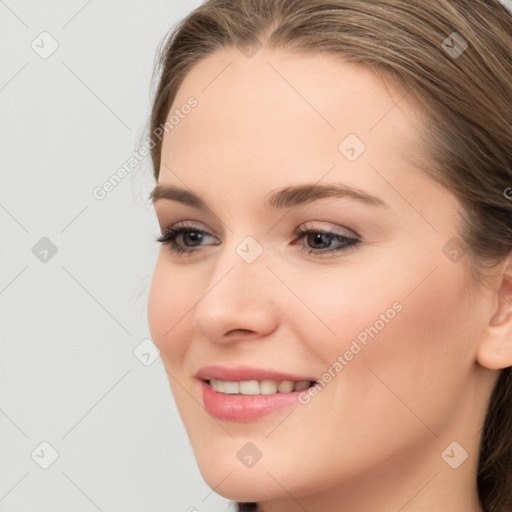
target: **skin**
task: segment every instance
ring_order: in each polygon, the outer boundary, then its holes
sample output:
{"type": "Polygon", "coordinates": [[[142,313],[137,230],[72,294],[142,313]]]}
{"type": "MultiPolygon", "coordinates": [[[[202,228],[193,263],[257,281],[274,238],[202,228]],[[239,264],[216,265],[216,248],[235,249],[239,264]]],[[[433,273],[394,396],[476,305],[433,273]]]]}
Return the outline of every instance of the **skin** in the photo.
{"type": "MultiPolygon", "coordinates": [[[[498,369],[512,364],[510,313],[510,260],[504,261],[487,279],[488,286],[477,287],[463,262],[452,262],[441,249],[456,235],[457,198],[410,161],[422,156],[419,135],[423,114],[418,106],[388,84],[367,69],[332,56],[288,52],[264,48],[249,58],[236,49],[223,50],[199,62],[185,77],[170,111],[194,96],[199,104],[164,137],[159,184],[176,185],[198,194],[209,207],[207,212],[165,198],[154,203],[161,230],[184,220],[209,234],[192,254],[174,255],[167,244],[161,247],[151,284],[148,317],[152,338],[159,349],[177,405],[204,479],[219,494],[238,501],[259,501],[264,511],[429,511],[479,511],[475,480],[480,433],[498,369]],[[296,404],[249,423],[215,420],[205,411],[196,371],[207,364],[246,365],[321,378],[364,328],[371,326],[397,301],[403,309],[306,405],[296,404]],[[325,184],[342,182],[384,200],[390,209],[362,204],[350,198],[326,198],[283,210],[267,210],[263,204],[268,193],[287,186],[317,182],[325,184]],[[316,240],[292,234],[297,226],[322,229],[362,240],[358,247],[323,256],[316,240]],[[352,132],[366,144],[366,150],[352,163],[338,150],[339,143],[352,132]],[[235,250],[250,235],[264,248],[262,254],[250,265],[235,250]],[[457,469],[450,467],[440,455],[455,440],[469,455],[457,469]],[[236,453],[250,441],[263,456],[251,469],[243,466],[236,453]]],[[[452,458],[462,457],[457,447],[452,458]]],[[[175,243],[186,246],[182,236],[175,243]]]]}

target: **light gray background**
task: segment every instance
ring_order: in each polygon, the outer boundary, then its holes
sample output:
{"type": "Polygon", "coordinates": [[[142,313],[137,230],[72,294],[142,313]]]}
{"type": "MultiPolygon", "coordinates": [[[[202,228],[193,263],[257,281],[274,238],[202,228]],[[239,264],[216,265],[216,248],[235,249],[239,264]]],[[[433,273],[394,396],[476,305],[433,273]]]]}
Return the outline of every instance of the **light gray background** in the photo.
{"type": "Polygon", "coordinates": [[[157,251],[158,224],[147,197],[153,185],[149,157],[101,201],[94,198],[91,191],[105,182],[140,145],[150,106],[150,81],[156,48],[170,27],[201,2],[188,0],[121,1],[77,0],[46,1],[0,0],[0,45],[1,159],[0,222],[2,241],[0,256],[1,399],[0,406],[0,512],[112,512],[209,511],[231,510],[230,502],[212,493],[199,474],[188,440],[178,415],[160,358],[146,367],[132,351],[150,335],[147,322],[147,298],[157,251]],[[57,253],[43,262],[33,252],[33,247],[45,236],[57,247],[57,253]],[[45,30],[60,46],[46,59],[31,48],[32,41],[48,50],[51,42],[38,36],[45,30]],[[40,466],[51,461],[51,449],[40,443],[47,442],[59,453],[55,462],[45,470],[40,466]]]}

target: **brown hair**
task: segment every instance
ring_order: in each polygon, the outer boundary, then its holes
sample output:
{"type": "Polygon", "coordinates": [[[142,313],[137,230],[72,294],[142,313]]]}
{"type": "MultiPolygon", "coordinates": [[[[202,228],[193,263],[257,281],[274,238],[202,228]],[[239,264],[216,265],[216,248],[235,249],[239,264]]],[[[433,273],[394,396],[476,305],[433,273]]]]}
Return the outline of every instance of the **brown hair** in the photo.
{"type": "MultiPolygon", "coordinates": [[[[301,52],[328,52],[362,64],[398,86],[421,105],[427,116],[422,138],[428,159],[421,166],[428,174],[455,194],[462,206],[459,216],[459,243],[468,251],[462,260],[479,284],[485,281],[485,270],[502,261],[512,250],[512,196],[504,192],[512,185],[512,15],[496,0],[209,0],[197,8],[171,30],[161,46],[154,78],[157,82],[150,122],[151,133],[164,125],[179,87],[188,71],[201,60],[218,50],[232,47],[261,46],[301,52]],[[446,39],[455,32],[469,45],[460,55],[449,51],[455,39],[446,39]]],[[[512,378],[507,370],[502,370],[492,394],[482,436],[477,479],[480,502],[486,512],[510,512],[512,508],[512,378]]],[[[161,137],[151,150],[155,180],[159,176],[162,142],[161,137]]],[[[257,504],[239,503],[238,510],[258,510],[257,504]]]]}

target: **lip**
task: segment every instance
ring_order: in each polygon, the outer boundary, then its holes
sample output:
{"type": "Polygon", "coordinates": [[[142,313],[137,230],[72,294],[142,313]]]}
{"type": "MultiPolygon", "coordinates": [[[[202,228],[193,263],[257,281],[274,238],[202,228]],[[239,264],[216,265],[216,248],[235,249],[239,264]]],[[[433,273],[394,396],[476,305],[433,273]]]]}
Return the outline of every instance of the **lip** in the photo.
{"type": "Polygon", "coordinates": [[[252,421],[272,413],[277,410],[297,403],[299,395],[306,390],[294,391],[287,393],[276,393],[268,395],[256,395],[226,394],[213,390],[206,380],[215,379],[227,381],[270,380],[280,381],[284,380],[297,381],[317,381],[309,376],[299,376],[281,372],[242,366],[231,368],[218,365],[202,367],[196,374],[196,378],[200,380],[203,400],[205,408],[210,415],[221,420],[244,422],[252,421]]]}
{"type": "Polygon", "coordinates": [[[243,422],[253,421],[284,407],[292,405],[298,402],[299,393],[303,393],[307,390],[295,391],[288,393],[278,393],[267,395],[256,395],[226,394],[213,390],[207,382],[201,380],[202,394],[205,408],[210,415],[220,420],[243,422]]]}
{"type": "Polygon", "coordinates": [[[246,366],[229,367],[218,365],[210,365],[202,368],[196,373],[195,377],[201,380],[217,379],[227,381],[269,380],[282,381],[284,380],[297,381],[307,380],[316,382],[317,378],[310,375],[303,376],[299,376],[272,370],[263,369],[246,366]]]}

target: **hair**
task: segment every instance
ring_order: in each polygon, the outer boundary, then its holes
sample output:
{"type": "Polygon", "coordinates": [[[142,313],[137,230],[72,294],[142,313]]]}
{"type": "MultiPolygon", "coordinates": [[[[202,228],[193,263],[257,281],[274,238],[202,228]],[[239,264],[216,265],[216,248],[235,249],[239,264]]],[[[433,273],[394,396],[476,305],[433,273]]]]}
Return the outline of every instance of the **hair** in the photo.
{"type": "MultiPolygon", "coordinates": [[[[477,284],[485,282],[485,270],[504,260],[512,250],[512,197],[505,192],[512,182],[512,15],[497,0],[272,0],[208,0],[177,24],[164,39],[159,49],[153,79],[156,84],[149,123],[152,134],[164,125],[178,90],[185,76],[196,63],[220,50],[248,46],[337,55],[370,69],[399,88],[421,107],[426,119],[421,129],[421,141],[427,158],[421,167],[426,173],[453,193],[459,201],[457,241],[466,252],[461,261],[469,269],[477,284]],[[449,54],[442,42],[456,31],[468,44],[467,49],[457,56],[449,54]]],[[[512,508],[512,379],[506,369],[499,374],[491,396],[481,438],[477,477],[477,485],[480,503],[486,512],[510,512],[512,508]]],[[[162,138],[151,148],[154,176],[157,181],[161,162],[162,138]]],[[[258,503],[237,503],[238,511],[258,511],[258,503]]]]}

